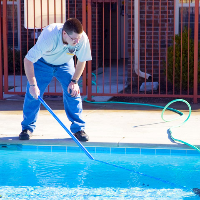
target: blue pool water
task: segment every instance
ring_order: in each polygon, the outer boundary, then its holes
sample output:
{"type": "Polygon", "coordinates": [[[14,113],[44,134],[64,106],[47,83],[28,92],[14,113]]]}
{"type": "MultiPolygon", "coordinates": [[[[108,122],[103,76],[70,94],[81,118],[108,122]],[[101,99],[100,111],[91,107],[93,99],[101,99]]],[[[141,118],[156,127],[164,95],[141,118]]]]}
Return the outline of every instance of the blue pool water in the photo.
{"type": "Polygon", "coordinates": [[[140,152],[126,150],[126,154],[118,150],[111,152],[108,147],[108,153],[99,153],[91,152],[94,158],[112,164],[110,165],[91,160],[82,152],[72,151],[63,151],[67,147],[58,148],[57,151],[52,151],[52,147],[45,147],[40,150],[37,146],[36,148],[26,149],[21,148],[14,149],[0,150],[0,191],[1,199],[54,199],[96,199],[173,199],[200,199],[200,197],[195,195],[191,189],[194,188],[200,188],[200,156],[196,154],[187,155],[177,152],[172,155],[172,153],[168,154],[163,150],[164,154],[158,154],[152,153],[152,150],[140,152]],[[121,166],[121,168],[111,166],[113,165],[121,166]]]}

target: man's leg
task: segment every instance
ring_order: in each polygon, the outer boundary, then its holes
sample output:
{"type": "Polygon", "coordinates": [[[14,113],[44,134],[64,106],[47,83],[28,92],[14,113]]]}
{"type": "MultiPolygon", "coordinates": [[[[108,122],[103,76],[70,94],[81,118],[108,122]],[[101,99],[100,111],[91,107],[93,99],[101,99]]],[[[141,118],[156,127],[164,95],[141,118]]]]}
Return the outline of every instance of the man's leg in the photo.
{"type": "MultiPolygon", "coordinates": [[[[63,89],[63,99],[65,111],[68,118],[72,123],[70,127],[70,129],[72,133],[76,133],[80,131],[82,132],[85,128],[85,123],[82,118],[82,100],[80,94],[76,97],[71,97],[67,90],[68,86],[71,81],[72,77],[74,73],[74,64],[72,59],[68,64],[68,66],[61,66],[57,68],[57,70],[54,75],[56,75],[55,76],[61,84],[63,89]]],[[[85,139],[86,142],[89,139],[85,139]]]]}
{"type": "MultiPolygon", "coordinates": [[[[38,113],[40,109],[40,101],[33,98],[29,92],[29,88],[30,86],[28,82],[27,85],[26,94],[25,96],[23,110],[23,121],[21,122],[22,128],[22,133],[24,130],[28,130],[32,133],[34,130],[36,126],[35,124],[38,116],[38,113]]],[[[35,75],[37,82],[37,84],[40,90],[40,96],[43,96],[43,94],[46,88],[50,82],[53,76],[53,68],[47,65],[47,63],[43,62],[42,59],[41,59],[34,63],[34,67],[35,75]]]]}

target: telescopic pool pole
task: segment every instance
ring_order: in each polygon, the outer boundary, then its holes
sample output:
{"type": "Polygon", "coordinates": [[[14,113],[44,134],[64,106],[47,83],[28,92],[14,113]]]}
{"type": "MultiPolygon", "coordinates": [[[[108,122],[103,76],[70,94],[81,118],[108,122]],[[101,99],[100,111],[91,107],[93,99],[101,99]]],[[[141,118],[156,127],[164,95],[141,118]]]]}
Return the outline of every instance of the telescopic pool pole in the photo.
{"type": "Polygon", "coordinates": [[[57,121],[65,130],[76,143],[84,152],[91,160],[94,160],[93,156],[88,152],[85,148],[77,139],[67,128],[62,122],[56,115],[52,110],[40,96],[38,96],[39,101],[44,105],[44,106],[51,114],[57,121]]]}
{"type": "MultiPolygon", "coordinates": [[[[176,185],[175,184],[168,181],[163,180],[159,178],[157,178],[153,176],[148,175],[143,173],[137,172],[133,170],[128,169],[117,165],[102,161],[94,159],[93,157],[85,148],[76,138],[66,127],[55,114],[52,110],[40,96],[38,96],[39,101],[44,105],[44,106],[52,115],[65,130],[72,138],[77,144],[91,160],[93,160],[106,164],[111,165],[115,167],[123,169],[134,172],[135,173],[137,173],[144,176],[155,179],[159,181],[161,181],[172,185],[176,185]]],[[[192,190],[195,195],[196,193],[196,195],[200,196],[200,189],[198,188],[193,188],[192,190]]],[[[182,188],[185,189],[186,189],[184,185],[182,188]]],[[[167,105],[165,108],[166,109],[167,105]]],[[[190,189],[189,191],[191,191],[190,189]]],[[[1,195],[0,197],[1,199],[1,195]]]]}

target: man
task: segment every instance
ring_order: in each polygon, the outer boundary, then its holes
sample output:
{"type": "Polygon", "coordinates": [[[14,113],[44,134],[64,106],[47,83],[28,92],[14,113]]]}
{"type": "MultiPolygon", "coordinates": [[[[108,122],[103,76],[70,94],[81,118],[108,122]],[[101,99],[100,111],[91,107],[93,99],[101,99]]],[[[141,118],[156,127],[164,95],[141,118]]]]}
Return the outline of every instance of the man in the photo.
{"type": "Polygon", "coordinates": [[[88,141],[89,139],[88,135],[84,132],[85,128],[85,123],[82,118],[82,103],[78,81],[85,67],[86,61],[91,60],[91,51],[89,41],[87,36],[83,29],[82,25],[78,19],[74,18],[70,18],[63,24],[59,23],[55,23],[45,27],[38,39],[37,43],[29,50],[24,60],[24,66],[26,75],[28,80],[26,93],[24,101],[23,112],[22,131],[19,136],[19,140],[29,140],[36,126],[35,125],[40,107],[40,102],[38,99],[39,94],[42,97],[46,88],[54,76],[61,84],[63,91],[63,99],[65,111],[68,118],[72,123],[70,129],[76,138],[81,141],[88,141]],[[78,59],[75,69],[73,58],[75,54],[78,59]]]}

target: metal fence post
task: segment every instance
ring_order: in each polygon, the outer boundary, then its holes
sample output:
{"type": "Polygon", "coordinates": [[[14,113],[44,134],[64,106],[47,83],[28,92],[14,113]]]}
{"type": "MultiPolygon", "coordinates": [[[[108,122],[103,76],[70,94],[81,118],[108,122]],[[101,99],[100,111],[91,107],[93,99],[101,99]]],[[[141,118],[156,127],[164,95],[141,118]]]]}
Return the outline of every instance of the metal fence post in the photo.
{"type": "Polygon", "coordinates": [[[194,36],[194,95],[193,99],[194,103],[197,103],[198,87],[198,29],[199,13],[199,0],[195,0],[195,19],[194,36]]]}
{"type": "MultiPolygon", "coordinates": [[[[91,94],[92,92],[92,79],[91,81],[92,77],[91,78],[92,70],[92,61],[87,61],[88,63],[88,75],[87,79],[88,91],[88,96],[87,98],[90,102],[92,98],[91,94]]],[[[92,51],[92,29],[91,31],[92,25],[92,21],[91,17],[92,19],[91,8],[91,0],[88,0],[88,36],[90,43],[91,49],[92,51]]]]}
{"type": "MultiPolygon", "coordinates": [[[[86,33],[86,0],[82,0],[82,21],[83,29],[86,33]]],[[[83,72],[82,79],[82,95],[86,95],[87,94],[86,87],[86,67],[83,72]]],[[[86,64],[87,66],[87,63],[86,64]]]]}
{"type": "MultiPolygon", "coordinates": [[[[2,40],[0,39],[0,99],[3,99],[3,72],[2,57],[2,52],[3,54],[2,49],[2,40]]],[[[2,27],[1,29],[2,25],[1,20],[0,21],[0,37],[1,39],[2,37],[2,27]]],[[[1,9],[2,7],[0,3],[0,16],[2,16],[1,9]]],[[[1,18],[2,20],[2,17],[1,18]]]]}
{"type": "Polygon", "coordinates": [[[7,0],[3,0],[3,50],[4,56],[3,54],[4,60],[4,92],[8,92],[8,49],[7,34],[8,34],[7,29],[7,0]]]}

